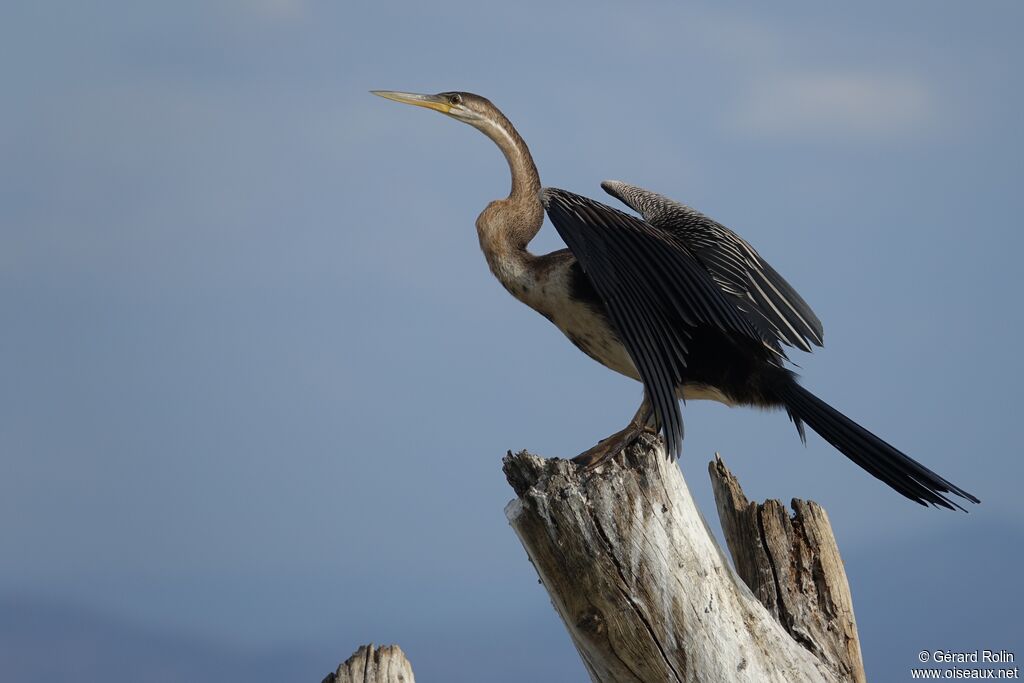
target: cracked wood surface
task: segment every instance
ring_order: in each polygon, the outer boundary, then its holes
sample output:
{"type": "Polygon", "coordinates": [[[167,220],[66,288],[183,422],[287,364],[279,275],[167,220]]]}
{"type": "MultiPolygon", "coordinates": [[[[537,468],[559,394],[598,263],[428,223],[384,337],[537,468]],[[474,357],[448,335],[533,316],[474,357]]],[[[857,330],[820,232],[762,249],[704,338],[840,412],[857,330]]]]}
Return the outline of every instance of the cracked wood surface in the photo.
{"type": "Polygon", "coordinates": [[[376,647],[371,643],[360,647],[355,653],[339,666],[337,670],[323,679],[322,683],[415,683],[411,665],[399,646],[391,645],[376,647]]]}
{"type": "Polygon", "coordinates": [[[761,602],[795,639],[831,665],[846,680],[864,683],[865,678],[851,596],[845,571],[826,511],[813,501],[792,500],[793,517],[777,499],[758,504],[749,502],[736,479],[718,455],[709,465],[714,493],[724,534],[738,574],[761,602]]]}
{"type": "MultiPolygon", "coordinates": [[[[817,642],[817,630],[806,630],[807,643],[797,642],[733,572],[691,497],[679,467],[666,459],[657,440],[647,439],[592,472],[581,472],[571,461],[541,459],[524,451],[504,458],[504,471],[518,497],[505,506],[507,518],[522,542],[593,681],[605,682],[640,681],[644,683],[714,681],[799,683],[854,680],[832,658],[820,656],[828,647],[817,642]]],[[[785,594],[791,605],[799,604],[800,592],[785,594]]],[[[765,584],[775,579],[755,573],[765,584]]]]}

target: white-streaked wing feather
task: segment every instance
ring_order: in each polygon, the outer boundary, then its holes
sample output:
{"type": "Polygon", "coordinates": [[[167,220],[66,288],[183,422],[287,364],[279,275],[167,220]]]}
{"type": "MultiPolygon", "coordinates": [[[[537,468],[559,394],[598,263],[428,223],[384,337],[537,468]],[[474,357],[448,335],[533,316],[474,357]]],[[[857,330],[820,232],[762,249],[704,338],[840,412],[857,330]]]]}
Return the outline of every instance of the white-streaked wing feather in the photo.
{"type": "Polygon", "coordinates": [[[778,342],[810,352],[812,344],[821,346],[823,342],[823,328],[821,322],[801,296],[760,256],[754,248],[728,228],[689,207],[654,192],[618,181],[604,181],[603,189],[637,211],[650,224],[671,234],[688,246],[723,291],[739,299],[739,306],[756,318],[755,325],[760,329],[767,329],[778,342]]]}

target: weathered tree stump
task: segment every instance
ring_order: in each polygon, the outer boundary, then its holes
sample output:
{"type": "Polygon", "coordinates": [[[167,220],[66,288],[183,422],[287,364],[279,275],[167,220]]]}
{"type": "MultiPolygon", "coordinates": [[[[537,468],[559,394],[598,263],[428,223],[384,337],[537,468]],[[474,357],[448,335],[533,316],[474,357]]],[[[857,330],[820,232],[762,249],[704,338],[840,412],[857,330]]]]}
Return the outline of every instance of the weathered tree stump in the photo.
{"type": "Polygon", "coordinates": [[[328,674],[321,683],[415,683],[411,665],[398,645],[383,646],[375,648],[372,643],[360,647],[355,653],[339,666],[335,673],[328,674]]]}
{"type": "Polygon", "coordinates": [[[825,510],[815,502],[792,499],[791,504],[795,514],[790,517],[785,507],[776,499],[757,504],[748,501],[735,477],[717,454],[709,466],[715,498],[724,534],[738,574],[758,599],[791,636],[840,673],[841,679],[863,683],[865,678],[851,595],[842,560],[825,510]]]}
{"type": "Polygon", "coordinates": [[[760,506],[747,503],[736,481],[719,460],[711,465],[726,536],[746,584],[733,571],[693,501],[679,468],[665,458],[658,441],[650,438],[593,472],[582,472],[570,461],[544,460],[525,452],[505,457],[504,473],[518,496],[506,506],[506,515],[524,546],[594,682],[719,681],[777,682],[781,683],[863,681],[863,670],[845,575],[825,513],[815,504],[797,503],[797,517],[791,520],[776,500],[760,506]]]}

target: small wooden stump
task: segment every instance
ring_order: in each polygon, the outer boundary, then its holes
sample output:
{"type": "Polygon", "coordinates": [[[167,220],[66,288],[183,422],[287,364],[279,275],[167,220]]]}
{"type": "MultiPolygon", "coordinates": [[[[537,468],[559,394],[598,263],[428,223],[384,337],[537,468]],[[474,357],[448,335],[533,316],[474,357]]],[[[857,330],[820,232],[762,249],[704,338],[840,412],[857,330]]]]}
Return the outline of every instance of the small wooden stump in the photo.
{"type": "Polygon", "coordinates": [[[388,645],[375,648],[372,643],[360,647],[356,652],[338,667],[337,671],[324,678],[322,683],[414,683],[414,677],[411,665],[398,645],[388,645]]]}
{"type": "Polygon", "coordinates": [[[504,458],[504,473],[518,496],[506,506],[506,515],[523,544],[594,682],[639,681],[643,683],[714,681],[776,682],[781,683],[863,681],[863,671],[846,580],[825,513],[817,505],[800,503],[793,521],[775,500],[758,507],[747,503],[735,479],[719,460],[712,464],[720,508],[738,512],[723,515],[726,537],[747,584],[733,571],[694,503],[679,468],[667,460],[657,440],[649,438],[593,472],[582,472],[571,461],[541,459],[524,451],[504,458]],[[791,569],[781,565],[788,560],[799,563],[791,569]]]}

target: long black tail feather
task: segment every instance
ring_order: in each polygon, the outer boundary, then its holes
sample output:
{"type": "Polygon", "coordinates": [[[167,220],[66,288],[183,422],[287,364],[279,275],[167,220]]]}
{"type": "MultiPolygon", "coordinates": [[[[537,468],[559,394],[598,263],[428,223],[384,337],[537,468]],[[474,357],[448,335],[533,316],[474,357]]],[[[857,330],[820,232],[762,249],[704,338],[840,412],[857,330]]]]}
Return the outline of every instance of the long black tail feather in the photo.
{"type": "Polygon", "coordinates": [[[841,413],[794,381],[789,381],[779,388],[779,393],[789,415],[804,439],[804,423],[856,464],[906,497],[920,504],[967,511],[944,494],[952,494],[974,503],[981,503],[978,498],[953,484],[900,451],[841,413]]]}

